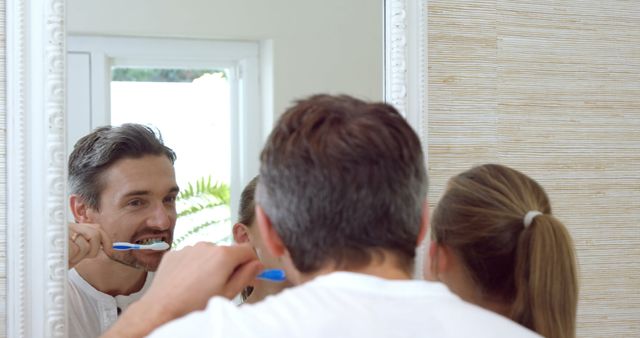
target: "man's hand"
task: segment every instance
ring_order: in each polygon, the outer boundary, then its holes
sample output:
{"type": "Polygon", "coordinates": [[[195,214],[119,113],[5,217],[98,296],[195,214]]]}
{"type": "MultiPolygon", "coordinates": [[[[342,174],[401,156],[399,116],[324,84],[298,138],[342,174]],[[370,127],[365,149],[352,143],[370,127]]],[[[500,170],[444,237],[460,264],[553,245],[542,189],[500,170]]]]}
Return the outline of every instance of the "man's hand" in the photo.
{"type": "Polygon", "coordinates": [[[187,247],[179,251],[169,252],[165,254],[154,277],[153,283],[141,300],[151,303],[163,308],[170,309],[174,318],[182,316],[192,311],[204,309],[209,299],[214,296],[223,296],[227,298],[233,298],[256,277],[261,266],[254,251],[250,245],[222,246],[216,246],[210,243],[201,242],[193,246],[187,247]],[[159,305],[158,300],[164,304],[159,305]]]}
{"type": "Polygon", "coordinates": [[[112,242],[110,238],[106,233],[98,224],[78,223],[69,223],[68,226],[69,227],[68,232],[69,236],[68,245],[69,260],[68,258],[69,270],[85,258],[93,258],[97,256],[100,251],[101,247],[108,253],[112,250],[112,242]]]}
{"type": "Polygon", "coordinates": [[[201,242],[192,247],[187,247],[179,251],[167,252],[163,257],[150,288],[139,301],[133,304],[121,315],[119,319],[103,337],[143,337],[159,326],[169,321],[180,317],[190,312],[204,309],[209,299],[214,296],[223,296],[231,299],[255,279],[262,266],[250,245],[244,244],[233,246],[216,246],[212,244],[201,242]]]}

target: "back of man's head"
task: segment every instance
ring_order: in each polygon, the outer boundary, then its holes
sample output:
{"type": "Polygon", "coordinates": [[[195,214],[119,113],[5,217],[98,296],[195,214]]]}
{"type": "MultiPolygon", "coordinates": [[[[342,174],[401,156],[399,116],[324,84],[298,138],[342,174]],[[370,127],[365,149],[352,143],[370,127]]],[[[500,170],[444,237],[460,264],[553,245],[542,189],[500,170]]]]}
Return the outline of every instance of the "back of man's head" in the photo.
{"type": "Polygon", "coordinates": [[[298,102],[281,117],[269,138],[261,155],[260,180],[256,197],[289,251],[295,266],[302,273],[313,272],[331,263],[334,269],[356,269],[364,267],[383,252],[390,252],[396,256],[402,268],[408,271],[412,269],[418,235],[420,231],[422,210],[427,187],[427,177],[419,138],[405,120],[392,106],[381,103],[369,103],[347,96],[318,95],[298,102]]]}
{"type": "Polygon", "coordinates": [[[165,156],[174,164],[176,156],[173,150],[164,145],[161,135],[149,127],[140,124],[128,123],[120,126],[105,126],[97,128],[77,141],[68,161],[69,188],[70,193],[80,195],[93,209],[99,209],[99,199],[100,193],[103,189],[101,174],[118,160],[125,158],[140,158],[147,155],[165,156]]]}

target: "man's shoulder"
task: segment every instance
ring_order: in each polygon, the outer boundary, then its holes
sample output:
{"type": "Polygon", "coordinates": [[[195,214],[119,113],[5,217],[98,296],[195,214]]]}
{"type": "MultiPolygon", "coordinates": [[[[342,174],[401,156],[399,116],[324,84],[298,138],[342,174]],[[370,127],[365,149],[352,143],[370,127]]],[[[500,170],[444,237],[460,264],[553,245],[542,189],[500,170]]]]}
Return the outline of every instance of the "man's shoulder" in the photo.
{"type": "Polygon", "coordinates": [[[69,269],[67,273],[67,282],[69,293],[67,294],[72,295],[78,293],[94,295],[93,294],[100,292],[92,286],[74,269],[69,269]]]}
{"type": "MultiPolygon", "coordinates": [[[[239,337],[256,334],[265,337],[300,336],[311,337],[339,336],[346,337],[366,336],[370,338],[396,336],[415,336],[421,332],[428,336],[441,338],[470,337],[488,338],[493,337],[536,338],[536,334],[501,316],[465,302],[441,289],[438,285],[424,283],[424,292],[407,296],[395,291],[369,292],[356,292],[350,288],[334,288],[326,282],[305,284],[288,289],[259,303],[237,307],[223,297],[215,297],[209,300],[206,310],[190,314],[168,325],[158,337],[169,337],[176,333],[191,332],[195,335],[203,333],[203,327],[215,327],[222,335],[239,337]],[[250,323],[238,328],[237,323],[250,323]]],[[[390,285],[411,286],[411,283],[392,283],[390,285]]]]}

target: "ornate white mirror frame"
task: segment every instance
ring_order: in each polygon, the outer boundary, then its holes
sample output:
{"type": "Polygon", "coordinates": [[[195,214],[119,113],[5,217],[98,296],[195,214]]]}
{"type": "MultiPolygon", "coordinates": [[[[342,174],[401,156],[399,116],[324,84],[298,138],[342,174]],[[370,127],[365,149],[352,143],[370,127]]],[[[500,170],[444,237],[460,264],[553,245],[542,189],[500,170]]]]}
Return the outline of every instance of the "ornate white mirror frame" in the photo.
{"type": "MultiPolygon", "coordinates": [[[[65,0],[5,0],[6,70],[6,106],[7,194],[7,218],[6,235],[7,255],[5,270],[7,282],[7,304],[6,332],[0,332],[11,338],[66,337],[65,295],[66,275],[66,231],[65,220],[66,198],[65,111],[65,0]]],[[[407,118],[422,137],[425,113],[426,17],[426,0],[386,0],[384,13],[385,67],[384,93],[386,101],[395,105],[407,118]]]]}

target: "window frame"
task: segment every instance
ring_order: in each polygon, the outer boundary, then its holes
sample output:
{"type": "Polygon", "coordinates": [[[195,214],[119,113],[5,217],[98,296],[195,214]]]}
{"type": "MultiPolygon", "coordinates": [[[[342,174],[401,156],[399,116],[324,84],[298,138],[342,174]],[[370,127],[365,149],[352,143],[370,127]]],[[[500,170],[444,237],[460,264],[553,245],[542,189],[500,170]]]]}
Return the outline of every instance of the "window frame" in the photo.
{"type": "MultiPolygon", "coordinates": [[[[70,35],[67,39],[67,54],[85,54],[89,56],[89,67],[88,74],[90,86],[89,118],[81,111],[69,110],[67,121],[67,151],[70,152],[77,137],[88,133],[96,127],[110,124],[110,93],[111,71],[112,66],[127,67],[190,68],[194,69],[211,68],[224,68],[230,70],[228,74],[231,92],[231,126],[229,143],[231,148],[230,188],[231,192],[231,219],[236,217],[241,190],[259,172],[259,155],[267,129],[262,126],[272,120],[272,116],[265,116],[266,110],[261,106],[262,96],[260,85],[260,43],[249,41],[227,41],[188,39],[146,38],[70,35]]],[[[70,84],[68,90],[68,101],[75,100],[73,93],[79,90],[70,84]]]]}

